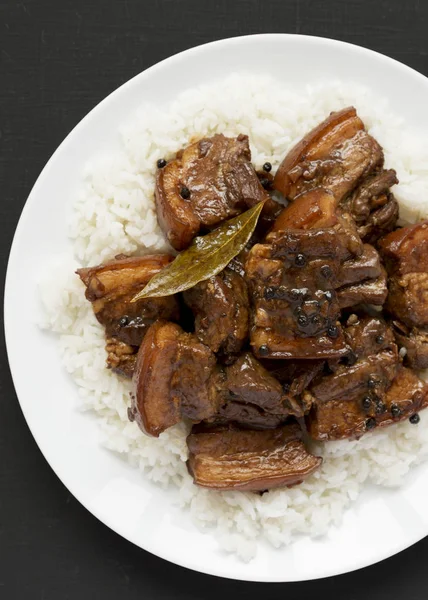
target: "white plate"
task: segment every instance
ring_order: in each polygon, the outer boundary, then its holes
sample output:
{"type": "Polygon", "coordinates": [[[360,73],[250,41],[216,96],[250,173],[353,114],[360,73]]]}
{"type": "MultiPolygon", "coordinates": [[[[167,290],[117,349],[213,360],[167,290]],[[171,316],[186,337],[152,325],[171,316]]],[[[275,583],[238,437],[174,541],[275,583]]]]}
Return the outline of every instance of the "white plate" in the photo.
{"type": "Polygon", "coordinates": [[[31,192],[18,225],[9,260],[5,298],[5,326],[10,365],[22,409],[37,443],[56,474],[83,505],[109,527],[138,546],[175,563],[203,572],[231,578],[258,581],[291,581],[318,578],[346,572],[374,563],[398,552],[419,540],[428,533],[426,502],[428,495],[428,465],[415,470],[400,491],[368,490],[346,515],[342,526],[316,542],[304,537],[291,547],[278,550],[262,546],[255,560],[248,565],[219,551],[214,540],[196,530],[186,513],[174,508],[170,494],[145,481],[140,473],[98,445],[96,420],[75,410],[76,389],[61,366],[55,337],[41,331],[36,327],[37,301],[35,275],[57,254],[71,250],[67,239],[65,213],[80,182],[85,163],[90,156],[117,144],[117,128],[143,100],[159,104],[166,103],[183,90],[235,71],[270,73],[291,85],[340,78],[362,83],[381,95],[389,98],[393,111],[404,116],[408,125],[428,134],[428,80],[409,68],[384,56],[352,45],[320,38],[289,35],[261,35],[226,40],[198,47],[170,58],[140,74],[117,90],[97,106],[68,136],[49,161],[31,192]]]}

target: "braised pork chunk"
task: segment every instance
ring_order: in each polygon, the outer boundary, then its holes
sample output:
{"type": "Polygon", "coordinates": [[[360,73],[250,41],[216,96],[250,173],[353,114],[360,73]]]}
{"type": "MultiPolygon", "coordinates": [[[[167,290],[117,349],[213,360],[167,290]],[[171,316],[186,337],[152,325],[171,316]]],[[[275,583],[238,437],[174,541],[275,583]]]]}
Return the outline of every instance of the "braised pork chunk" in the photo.
{"type": "Polygon", "coordinates": [[[382,319],[365,316],[358,317],[354,316],[350,323],[345,329],[345,337],[350,350],[349,360],[336,368],[333,373],[323,375],[314,382],[310,389],[312,396],[312,408],[307,420],[308,431],[313,438],[320,440],[329,440],[353,437],[357,438],[378,426],[384,426],[411,416],[428,403],[428,386],[411,371],[401,366],[392,330],[382,319]]]}
{"type": "MultiPolygon", "coordinates": [[[[347,214],[337,211],[336,202],[331,194],[325,194],[312,190],[300,196],[280,214],[271,233],[267,236],[265,244],[256,244],[249,252],[246,263],[246,274],[249,281],[253,308],[251,343],[256,356],[268,358],[330,358],[341,355],[346,351],[339,321],[340,307],[336,289],[359,280],[381,272],[380,266],[363,245],[356,232],[354,223],[347,214]],[[301,229],[287,227],[294,222],[300,225],[301,229]],[[320,224],[330,226],[319,228],[320,224]]],[[[347,304],[345,294],[342,303],[347,304]]],[[[361,291],[359,298],[365,296],[361,291]]]]}
{"type": "Polygon", "coordinates": [[[139,346],[149,326],[158,319],[179,320],[179,307],[175,296],[168,296],[160,298],[149,298],[131,302],[135,295],[144,288],[151,278],[172,261],[173,257],[169,255],[160,254],[140,257],[124,258],[94,267],[78,269],[77,273],[86,287],[85,297],[91,302],[96,318],[105,328],[107,337],[112,337],[132,346],[139,346]]]}
{"type": "Polygon", "coordinates": [[[210,382],[211,394],[216,398],[217,412],[212,418],[211,423],[222,424],[232,422],[238,425],[255,429],[265,429],[277,427],[280,423],[284,422],[293,411],[279,381],[266,370],[254,357],[251,353],[243,353],[233,365],[223,368],[219,368],[210,382]]]}
{"type": "Polygon", "coordinates": [[[383,151],[375,139],[367,133],[361,120],[357,115],[355,108],[350,107],[331,114],[328,118],[306,135],[286,156],[279,167],[274,180],[274,187],[278,190],[287,198],[293,200],[301,193],[319,187],[332,192],[338,202],[354,189],[361,180],[383,164],[383,151]]]}
{"type": "Polygon", "coordinates": [[[198,338],[214,352],[219,353],[227,357],[240,351],[247,339],[249,327],[249,300],[246,282],[242,276],[230,269],[225,269],[220,274],[198,284],[184,293],[185,301],[192,310],[195,316],[195,332],[198,338]]]}
{"type": "Polygon", "coordinates": [[[139,349],[133,380],[132,405],[129,416],[147,433],[156,437],[164,430],[179,422],[184,417],[197,422],[215,415],[216,407],[213,400],[210,396],[208,383],[215,366],[215,357],[208,347],[200,343],[196,336],[184,332],[179,325],[162,321],[158,321],[150,327],[139,349]]]}
{"type": "Polygon", "coordinates": [[[178,250],[185,249],[200,231],[212,228],[221,222],[234,216],[263,200],[268,201],[269,196],[262,186],[252,165],[248,136],[240,135],[236,138],[229,138],[220,134],[209,138],[204,138],[190,145],[178,153],[177,157],[157,172],[155,192],[156,206],[159,224],[173,247],[178,250]]]}
{"type": "Polygon", "coordinates": [[[222,490],[234,489],[245,491],[263,491],[274,488],[295,485],[301,482],[320,467],[322,459],[312,455],[307,451],[301,439],[301,431],[298,425],[287,425],[278,429],[262,431],[244,431],[233,428],[200,429],[196,427],[187,440],[189,451],[188,469],[196,484],[208,488],[222,490]]]}
{"type": "Polygon", "coordinates": [[[387,268],[389,276],[388,282],[389,292],[385,307],[394,320],[394,332],[399,346],[406,349],[405,363],[409,366],[416,369],[423,369],[428,368],[428,221],[396,230],[380,240],[379,246],[387,268]]]}
{"type": "Polygon", "coordinates": [[[409,327],[419,327],[423,328],[428,326],[428,221],[396,230],[380,240],[379,246],[390,276],[389,281],[389,292],[385,307],[392,316],[409,327]]]}
{"type": "Polygon", "coordinates": [[[333,231],[325,230],[287,232],[271,244],[257,244],[250,251],[246,265],[246,272],[250,285],[253,307],[252,327],[250,337],[253,351],[259,358],[324,358],[338,356],[346,352],[343,336],[338,322],[339,308],[335,292],[331,285],[329,275],[338,271],[340,263],[340,243],[333,231]]]}
{"type": "Polygon", "coordinates": [[[380,238],[394,229],[398,220],[399,210],[398,203],[389,189],[398,182],[396,172],[392,169],[387,170],[379,169],[365,178],[345,203],[349,211],[352,215],[357,225],[359,234],[362,239],[367,242],[373,244],[380,238]]]}
{"type": "Polygon", "coordinates": [[[406,352],[404,356],[404,364],[417,370],[428,369],[428,328],[418,328],[416,327],[410,328],[398,321],[393,321],[393,329],[397,344],[400,349],[404,348],[406,352]]]}

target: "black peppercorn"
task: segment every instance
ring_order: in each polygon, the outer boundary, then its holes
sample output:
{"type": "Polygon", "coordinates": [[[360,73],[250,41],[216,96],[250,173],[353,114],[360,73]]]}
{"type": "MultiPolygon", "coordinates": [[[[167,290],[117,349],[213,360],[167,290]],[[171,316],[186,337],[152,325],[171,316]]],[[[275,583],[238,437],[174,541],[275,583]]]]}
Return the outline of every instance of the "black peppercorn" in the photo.
{"type": "Polygon", "coordinates": [[[337,326],[336,325],[333,325],[329,326],[327,331],[327,335],[332,338],[336,338],[339,334],[339,331],[337,326]]]}
{"type": "Polygon", "coordinates": [[[392,404],[391,407],[391,413],[393,417],[393,418],[397,418],[401,416],[401,410],[396,404],[392,404]]]}
{"type": "Polygon", "coordinates": [[[384,340],[384,336],[380,335],[379,334],[376,338],[376,343],[380,345],[384,343],[385,339],[384,340]]]}
{"type": "Polygon", "coordinates": [[[363,409],[367,410],[371,408],[372,402],[370,397],[367,396],[363,398],[362,403],[363,409]]]}
{"type": "Polygon", "coordinates": [[[261,345],[259,348],[259,355],[262,356],[267,356],[269,353],[269,349],[267,345],[261,345]]]}
{"type": "Polygon", "coordinates": [[[411,416],[410,416],[409,420],[411,424],[418,424],[420,422],[420,418],[419,414],[416,413],[411,416]]]}
{"type": "Polygon", "coordinates": [[[332,300],[333,296],[332,292],[329,290],[328,290],[324,292],[324,295],[327,300],[330,301],[332,300]]]}
{"type": "Polygon", "coordinates": [[[372,417],[371,417],[367,419],[365,424],[367,430],[370,430],[376,427],[377,423],[376,424],[376,419],[372,417]]]}
{"type": "Polygon", "coordinates": [[[351,350],[350,350],[346,358],[348,366],[352,366],[356,363],[358,359],[355,353],[351,350]]]}
{"type": "Polygon", "coordinates": [[[299,325],[303,327],[307,325],[308,323],[308,319],[306,315],[304,314],[300,314],[298,317],[297,321],[299,325]]]}
{"type": "Polygon", "coordinates": [[[270,186],[270,180],[266,178],[263,178],[259,180],[261,184],[264,189],[268,189],[270,186]]]}
{"type": "Polygon", "coordinates": [[[188,199],[190,196],[190,190],[185,186],[183,186],[180,191],[180,194],[183,199],[188,199]]]}
{"type": "Polygon", "coordinates": [[[265,290],[264,295],[265,299],[269,300],[274,298],[276,293],[275,290],[275,288],[271,287],[267,287],[265,290]]]}
{"type": "Polygon", "coordinates": [[[272,168],[272,166],[270,162],[265,162],[263,166],[263,170],[266,172],[270,172],[272,168]]]}
{"type": "Polygon", "coordinates": [[[119,326],[121,327],[125,327],[129,322],[129,317],[127,316],[123,316],[119,321],[119,326]]]}
{"type": "Polygon", "coordinates": [[[319,315],[313,315],[311,318],[311,322],[315,325],[319,325],[321,323],[321,319],[319,315]]]}
{"type": "Polygon", "coordinates": [[[376,379],[375,379],[372,377],[371,376],[368,380],[367,384],[369,388],[372,388],[376,387],[377,383],[376,379]]]}
{"type": "Polygon", "coordinates": [[[160,158],[157,162],[157,167],[160,169],[165,167],[167,163],[167,162],[164,158],[160,158]]]}
{"type": "Polygon", "coordinates": [[[306,263],[306,259],[304,255],[302,254],[297,254],[295,258],[295,265],[299,267],[303,267],[306,263]]]}
{"type": "Polygon", "coordinates": [[[329,265],[325,265],[321,267],[320,271],[324,278],[325,277],[327,279],[332,277],[332,270],[329,265]]]}

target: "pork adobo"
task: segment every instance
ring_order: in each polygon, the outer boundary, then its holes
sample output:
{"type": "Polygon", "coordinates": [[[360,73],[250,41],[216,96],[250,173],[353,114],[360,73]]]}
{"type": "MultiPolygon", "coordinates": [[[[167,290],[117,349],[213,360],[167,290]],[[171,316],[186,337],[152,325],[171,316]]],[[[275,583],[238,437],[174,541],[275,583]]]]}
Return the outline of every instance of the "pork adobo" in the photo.
{"type": "Polygon", "coordinates": [[[156,436],[183,420],[193,429],[187,439],[189,453],[188,468],[196,484],[213,489],[263,491],[274,487],[295,485],[318,469],[323,459],[310,454],[303,440],[326,441],[359,437],[375,429],[408,419],[416,425],[419,411],[428,405],[428,386],[413,369],[428,368],[428,221],[397,229],[398,204],[390,189],[398,182],[394,169],[384,169],[383,149],[367,131],[353,107],[332,114],[298,143],[283,160],[274,176],[270,162],[258,174],[251,163],[248,137],[227,138],[222,134],[192,142],[171,161],[158,161],[155,197],[159,223],[171,245],[181,251],[179,262],[169,268],[173,256],[119,257],[112,263],[78,270],[98,321],[106,328],[107,365],[119,374],[134,378],[129,415],[149,435],[156,436]],[[176,264],[197,265],[197,279],[167,288],[176,264]],[[271,198],[280,191],[287,201],[285,208],[271,198]],[[202,250],[214,234],[218,247],[202,250]],[[161,293],[152,283],[162,277],[161,293]],[[204,242],[198,236],[210,231],[204,242]]]}
{"type": "Polygon", "coordinates": [[[347,257],[348,253],[334,229],[320,229],[318,230],[289,230],[272,234],[268,238],[272,243],[254,245],[249,254],[246,265],[246,272],[250,286],[253,307],[251,335],[251,344],[255,355],[261,358],[312,358],[330,358],[342,355],[347,351],[338,318],[340,312],[337,296],[330,282],[330,274],[338,273],[341,257],[347,257]]]}
{"type": "Polygon", "coordinates": [[[156,436],[169,427],[177,423],[185,416],[196,423],[215,415],[216,409],[207,384],[212,374],[215,363],[214,354],[193,335],[183,331],[179,325],[169,322],[159,321],[151,326],[139,349],[134,375],[134,391],[131,397],[132,403],[129,415],[132,420],[136,420],[139,426],[148,434],[156,436]]]}
{"type": "Polygon", "coordinates": [[[405,349],[404,361],[409,367],[420,370],[428,368],[428,328],[420,328],[414,327],[410,328],[398,321],[393,321],[393,330],[398,346],[405,349]]]}
{"type": "Polygon", "coordinates": [[[320,466],[322,459],[309,453],[302,442],[300,426],[294,424],[267,431],[238,430],[232,427],[196,430],[191,433],[187,440],[189,451],[188,468],[196,483],[200,486],[219,490],[232,489],[259,492],[278,487],[291,486],[300,483],[320,466]]]}
{"type": "Polygon", "coordinates": [[[217,424],[232,423],[245,427],[257,429],[267,429],[276,427],[287,419],[290,414],[299,416],[291,405],[288,397],[285,393],[281,383],[264,368],[250,352],[241,355],[233,365],[216,370],[210,383],[212,393],[216,399],[217,411],[210,421],[217,424]]]}
{"type": "Polygon", "coordinates": [[[382,149],[375,139],[367,133],[361,120],[357,115],[355,108],[350,107],[331,114],[327,119],[304,137],[289,153],[282,162],[276,173],[273,186],[278,190],[288,199],[292,200],[305,191],[319,187],[332,192],[338,202],[354,189],[361,180],[375,169],[382,166],[384,158],[382,149]]]}
{"type": "Polygon", "coordinates": [[[136,359],[124,359],[124,356],[131,356],[136,353],[148,327],[158,319],[168,319],[174,321],[179,320],[179,305],[176,297],[171,296],[160,298],[149,298],[131,302],[138,291],[142,290],[152,277],[173,260],[172,256],[159,254],[140,257],[128,257],[120,256],[108,263],[94,267],[78,269],[77,273],[86,287],[85,297],[91,302],[97,320],[105,327],[106,335],[109,340],[106,348],[108,355],[108,366],[130,376],[136,359]]]}
{"type": "Polygon", "coordinates": [[[378,238],[393,230],[398,219],[399,211],[398,203],[390,191],[390,187],[398,183],[396,172],[392,169],[387,170],[379,169],[363,180],[346,202],[348,209],[352,215],[358,227],[358,233],[364,241],[374,244],[378,238]]]}
{"type": "Polygon", "coordinates": [[[197,141],[178,153],[175,159],[169,162],[157,172],[155,195],[158,220],[168,240],[175,249],[181,250],[187,247],[200,230],[207,230],[261,201],[270,198],[260,182],[252,165],[248,136],[240,135],[235,139],[220,134],[197,141]]]}
{"type": "Polygon", "coordinates": [[[184,299],[195,314],[195,332],[201,342],[205,343],[213,352],[220,352],[227,357],[240,351],[247,339],[249,327],[249,305],[247,285],[243,277],[231,269],[227,268],[218,275],[201,282],[184,293],[184,299]]]}
{"type": "Polygon", "coordinates": [[[308,431],[314,439],[329,440],[361,436],[367,431],[379,426],[384,426],[411,416],[428,403],[428,387],[411,371],[401,366],[392,330],[383,320],[366,316],[360,317],[353,315],[351,322],[345,329],[345,336],[350,352],[351,364],[347,361],[335,369],[333,373],[321,375],[311,386],[312,407],[307,419],[308,431]]]}
{"type": "Polygon", "coordinates": [[[385,309],[394,319],[394,330],[398,344],[406,349],[405,361],[411,368],[422,369],[428,368],[428,222],[423,222],[418,224],[396,230],[380,240],[379,244],[389,275],[388,285],[389,293],[385,305],[385,309]]]}

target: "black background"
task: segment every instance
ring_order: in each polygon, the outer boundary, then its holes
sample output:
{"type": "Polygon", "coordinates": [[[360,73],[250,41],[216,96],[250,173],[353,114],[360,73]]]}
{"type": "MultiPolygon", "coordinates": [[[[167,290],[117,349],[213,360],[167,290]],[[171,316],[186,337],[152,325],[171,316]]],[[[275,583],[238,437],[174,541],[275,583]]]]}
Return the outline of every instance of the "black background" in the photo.
{"type": "MultiPolygon", "coordinates": [[[[193,0],[30,0],[0,1],[0,181],[1,265],[5,268],[15,226],[32,185],[53,151],[80,119],[111,91],[136,74],[172,54],[212,40],[251,33],[284,32],[318,35],[348,41],[382,52],[409,65],[428,76],[428,3],[423,0],[342,1],[338,0],[309,1],[193,0]]],[[[210,598],[239,594],[252,598],[308,598],[319,594],[342,599],[420,600],[428,598],[428,538],[401,554],[378,565],[351,574],[320,581],[295,584],[253,584],[229,581],[190,572],[161,560],[129,544],[95,519],[68,493],[42,457],[23,419],[9,374],[2,331],[2,354],[0,364],[0,600],[45,600],[210,598]]]]}

